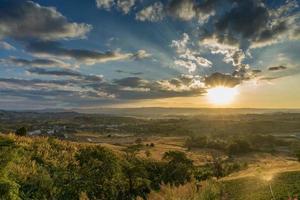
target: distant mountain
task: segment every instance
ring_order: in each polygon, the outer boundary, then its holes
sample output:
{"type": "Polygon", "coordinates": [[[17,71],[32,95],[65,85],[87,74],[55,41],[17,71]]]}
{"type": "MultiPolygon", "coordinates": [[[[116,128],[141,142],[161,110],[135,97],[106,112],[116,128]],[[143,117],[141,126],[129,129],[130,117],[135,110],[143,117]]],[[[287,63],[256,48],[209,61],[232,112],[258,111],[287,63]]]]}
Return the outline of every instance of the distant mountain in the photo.
{"type": "Polygon", "coordinates": [[[300,109],[264,109],[242,108],[172,108],[152,107],[143,107],[139,108],[112,108],[86,109],[82,110],[78,109],[74,110],[81,113],[96,113],[116,115],[140,116],[147,116],[151,117],[156,116],[167,116],[186,115],[219,114],[253,114],[272,113],[276,113],[280,112],[287,113],[300,113],[300,109]]]}

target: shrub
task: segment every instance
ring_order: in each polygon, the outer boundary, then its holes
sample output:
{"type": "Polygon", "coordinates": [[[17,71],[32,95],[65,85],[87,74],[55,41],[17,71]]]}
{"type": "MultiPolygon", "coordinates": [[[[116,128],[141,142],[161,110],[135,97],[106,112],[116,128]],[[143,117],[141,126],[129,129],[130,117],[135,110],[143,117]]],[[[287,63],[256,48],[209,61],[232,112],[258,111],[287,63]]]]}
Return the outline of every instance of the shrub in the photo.
{"type": "Polygon", "coordinates": [[[22,128],[17,129],[15,132],[16,135],[21,136],[26,136],[27,132],[27,129],[24,127],[20,127],[22,128]]]}
{"type": "Polygon", "coordinates": [[[228,151],[229,155],[234,155],[246,153],[250,152],[251,150],[249,143],[243,140],[235,140],[233,143],[228,146],[228,151]]]}
{"type": "Polygon", "coordinates": [[[19,195],[19,185],[12,181],[7,180],[3,178],[0,178],[0,195],[1,199],[14,200],[20,200],[19,195]]]}
{"type": "Polygon", "coordinates": [[[193,165],[193,161],[188,158],[187,157],[185,153],[178,151],[169,151],[164,154],[163,159],[167,161],[169,161],[168,162],[165,167],[164,177],[163,179],[165,183],[173,184],[178,186],[187,182],[190,181],[193,175],[193,170],[194,166],[193,165]]]}

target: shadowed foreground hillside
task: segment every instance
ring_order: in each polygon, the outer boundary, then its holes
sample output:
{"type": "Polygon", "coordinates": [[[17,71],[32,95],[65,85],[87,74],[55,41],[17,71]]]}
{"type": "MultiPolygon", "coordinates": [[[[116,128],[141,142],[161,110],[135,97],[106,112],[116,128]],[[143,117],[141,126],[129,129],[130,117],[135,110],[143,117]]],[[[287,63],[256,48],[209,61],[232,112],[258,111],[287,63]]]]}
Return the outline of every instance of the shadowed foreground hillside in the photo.
{"type": "Polygon", "coordinates": [[[169,151],[165,153],[162,160],[143,159],[136,154],[136,146],[131,146],[123,151],[113,151],[100,145],[81,143],[68,142],[46,137],[20,137],[12,135],[0,135],[0,200],[34,199],[38,200],[58,199],[69,200],[78,199],[82,200],[93,199],[149,199],[205,200],[212,199],[270,199],[269,184],[273,185],[274,193],[278,199],[286,199],[290,196],[296,195],[300,193],[299,171],[279,173],[275,175],[272,180],[265,180],[260,177],[240,177],[234,173],[244,169],[236,164],[220,164],[217,160],[211,164],[211,168],[195,166],[185,153],[177,151],[169,151]],[[226,174],[218,174],[218,172],[224,172],[226,168],[226,174]],[[247,197],[250,192],[252,197],[247,197]],[[223,171],[217,170],[221,167],[223,171]]]}

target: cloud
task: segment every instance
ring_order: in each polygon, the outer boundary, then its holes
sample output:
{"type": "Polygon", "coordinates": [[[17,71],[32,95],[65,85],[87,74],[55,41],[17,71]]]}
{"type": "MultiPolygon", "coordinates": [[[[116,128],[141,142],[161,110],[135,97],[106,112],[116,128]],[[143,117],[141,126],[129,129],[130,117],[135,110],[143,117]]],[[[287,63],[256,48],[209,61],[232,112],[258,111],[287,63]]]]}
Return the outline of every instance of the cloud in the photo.
{"type": "Polygon", "coordinates": [[[298,64],[289,64],[288,67],[283,65],[275,66],[267,68],[267,71],[265,71],[259,76],[258,76],[257,80],[265,80],[270,81],[287,77],[289,77],[297,75],[300,73],[300,68],[298,64]]]}
{"type": "Polygon", "coordinates": [[[41,66],[50,67],[65,67],[63,68],[71,67],[71,64],[63,62],[63,61],[55,59],[35,59],[31,60],[18,58],[11,57],[11,58],[4,59],[0,59],[0,63],[3,63],[7,65],[11,65],[29,67],[43,67],[41,66]]]}
{"type": "Polygon", "coordinates": [[[135,5],[136,0],[117,0],[117,5],[120,10],[125,14],[128,14],[133,6],[135,5]]]}
{"type": "Polygon", "coordinates": [[[64,103],[66,107],[72,105],[73,102],[82,103],[90,101],[92,99],[96,99],[100,102],[106,99],[111,99],[115,96],[106,92],[100,89],[95,89],[91,87],[86,86],[88,82],[84,82],[81,80],[46,80],[34,79],[30,80],[9,78],[0,78],[0,93],[6,96],[23,97],[29,100],[32,100],[40,102],[51,100],[57,104],[64,103]]]}
{"type": "Polygon", "coordinates": [[[211,9],[215,14],[204,26],[200,25],[199,28],[199,46],[210,50],[212,54],[220,54],[224,56],[223,61],[230,64],[235,67],[233,75],[244,80],[255,76],[255,72],[250,71],[250,66],[244,63],[246,57],[251,57],[250,50],[254,48],[258,48],[278,43],[283,41],[296,39],[295,33],[299,26],[300,14],[294,11],[298,6],[297,1],[292,0],[284,2],[286,4],[269,7],[268,2],[261,0],[245,0],[241,1],[237,0],[228,0],[224,1],[216,0],[211,3],[212,8],[211,9]],[[224,4],[224,6],[219,5],[224,4]]]}
{"type": "Polygon", "coordinates": [[[206,35],[200,40],[204,40],[207,38],[214,38],[220,44],[224,44],[240,48],[245,51],[249,48],[255,48],[273,44],[292,37],[288,36],[298,27],[297,19],[300,16],[291,11],[298,6],[297,1],[287,1],[287,3],[277,8],[269,8],[262,0],[245,0],[241,1],[237,0],[229,0],[230,8],[226,13],[215,18],[213,26],[214,28],[207,32],[206,35]]]}
{"type": "Polygon", "coordinates": [[[136,2],[136,0],[96,0],[96,4],[97,8],[101,9],[110,10],[111,10],[111,8],[115,7],[120,10],[125,14],[128,14],[134,6],[136,2]]]}
{"type": "Polygon", "coordinates": [[[194,95],[198,95],[204,92],[205,85],[204,84],[199,76],[185,75],[181,75],[180,77],[171,79],[169,80],[161,80],[156,82],[158,86],[157,86],[160,90],[165,91],[170,91],[180,93],[190,93],[194,95]]]}
{"type": "Polygon", "coordinates": [[[167,9],[170,15],[180,19],[188,21],[189,20],[193,19],[196,15],[195,2],[192,0],[172,0],[168,5],[167,9]]]}
{"type": "Polygon", "coordinates": [[[254,69],[251,71],[255,74],[258,74],[262,72],[263,71],[258,69],[254,69]]]}
{"type": "Polygon", "coordinates": [[[224,41],[219,41],[217,38],[213,37],[211,38],[207,38],[202,41],[201,41],[200,45],[202,45],[210,50],[212,54],[220,54],[224,56],[223,61],[226,63],[230,63],[234,66],[237,66],[241,65],[245,57],[245,54],[242,49],[239,49],[239,47],[232,45],[232,42],[231,45],[226,44],[224,41]]]}
{"type": "Polygon", "coordinates": [[[110,9],[114,4],[114,0],[96,0],[96,6],[99,8],[103,8],[107,10],[111,10],[110,9]]]}
{"type": "Polygon", "coordinates": [[[11,50],[15,50],[15,47],[8,43],[4,41],[0,41],[0,49],[11,50]]]}
{"type": "Polygon", "coordinates": [[[142,87],[144,86],[149,82],[138,77],[126,77],[126,78],[114,80],[114,83],[116,83],[121,86],[136,87],[142,87]]]}
{"type": "Polygon", "coordinates": [[[145,73],[141,72],[129,72],[122,70],[116,70],[116,72],[121,73],[135,75],[136,76],[137,75],[141,75],[145,73]]]}
{"type": "Polygon", "coordinates": [[[0,8],[0,37],[9,37],[20,40],[32,38],[43,40],[55,40],[60,39],[81,38],[85,37],[88,32],[92,29],[92,26],[87,24],[81,23],[73,23],[69,22],[65,16],[64,16],[53,7],[48,7],[42,6],[32,1],[12,0],[0,0],[1,7],[0,8]]]}
{"type": "Polygon", "coordinates": [[[149,21],[154,22],[161,21],[165,16],[164,11],[164,7],[162,3],[160,2],[155,2],[155,3],[143,9],[137,13],[135,18],[140,21],[149,21]]]}
{"type": "Polygon", "coordinates": [[[86,75],[81,73],[77,71],[67,69],[53,70],[49,70],[42,68],[31,68],[27,70],[27,71],[32,74],[44,75],[53,76],[67,76],[83,80],[87,81],[98,82],[98,81],[100,82],[104,81],[103,76],[101,75],[86,75]]]}
{"type": "Polygon", "coordinates": [[[199,76],[182,75],[178,77],[167,80],[151,81],[139,78],[140,77],[128,77],[111,81],[105,81],[102,77],[94,75],[85,75],[79,72],[65,69],[57,70],[48,70],[41,68],[33,68],[27,71],[40,75],[55,76],[59,76],[64,79],[55,80],[39,79],[25,80],[27,79],[4,78],[0,78],[0,94],[6,97],[10,97],[14,99],[22,99],[20,103],[31,101],[44,103],[49,102],[54,103],[54,105],[63,105],[64,108],[75,106],[90,105],[95,104],[95,105],[125,101],[139,99],[153,99],[170,97],[189,96],[198,96],[205,93],[205,89],[204,84],[199,76]]]}
{"type": "Polygon", "coordinates": [[[175,48],[176,52],[178,56],[174,61],[175,65],[180,66],[187,69],[190,73],[194,72],[199,67],[210,67],[212,66],[212,62],[207,59],[203,57],[196,51],[192,49],[193,48],[192,43],[191,45],[189,41],[190,39],[188,33],[184,33],[181,40],[172,40],[171,47],[175,48]]]}
{"type": "Polygon", "coordinates": [[[283,70],[287,69],[287,67],[280,65],[281,66],[269,67],[268,70],[271,71],[276,71],[283,70]]]}
{"type": "Polygon", "coordinates": [[[195,19],[201,24],[207,22],[209,18],[215,14],[215,10],[218,2],[222,2],[218,0],[213,0],[198,2],[194,0],[172,0],[167,4],[166,8],[169,15],[175,18],[182,20],[187,21],[195,19]]]}
{"type": "Polygon", "coordinates": [[[74,49],[69,49],[62,47],[60,43],[56,42],[51,42],[34,42],[30,43],[26,46],[26,50],[32,53],[37,56],[41,56],[58,57],[67,59],[71,58],[88,65],[92,65],[96,63],[103,63],[111,61],[125,60],[130,59],[141,59],[151,56],[144,50],[140,50],[136,53],[122,53],[117,51],[113,52],[101,52],[92,50],[74,49]]]}
{"type": "Polygon", "coordinates": [[[204,83],[201,82],[201,77],[197,76],[181,75],[182,76],[170,79],[154,81],[145,80],[138,77],[129,77],[117,80],[113,80],[115,85],[106,86],[111,91],[113,91],[117,98],[124,99],[153,99],[171,97],[175,97],[194,96],[201,95],[205,92],[204,83]]]}
{"type": "Polygon", "coordinates": [[[224,86],[229,87],[233,87],[240,84],[241,82],[241,80],[240,79],[233,76],[229,74],[224,74],[217,72],[215,73],[214,73],[209,76],[205,77],[205,81],[204,81],[206,86],[209,87],[224,86]]]}
{"type": "Polygon", "coordinates": [[[138,52],[132,55],[132,58],[137,59],[137,60],[147,58],[151,56],[152,55],[147,52],[148,51],[142,50],[138,50],[138,52]]]}

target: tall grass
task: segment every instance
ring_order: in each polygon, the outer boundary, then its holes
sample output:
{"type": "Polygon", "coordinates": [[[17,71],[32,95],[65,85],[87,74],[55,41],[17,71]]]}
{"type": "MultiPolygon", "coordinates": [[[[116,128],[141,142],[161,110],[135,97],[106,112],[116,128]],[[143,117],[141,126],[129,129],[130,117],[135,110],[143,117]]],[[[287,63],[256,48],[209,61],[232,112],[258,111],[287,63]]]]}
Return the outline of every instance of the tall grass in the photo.
{"type": "Polygon", "coordinates": [[[148,195],[148,199],[151,200],[214,200],[221,199],[222,195],[222,188],[220,183],[214,180],[208,180],[200,183],[192,182],[177,187],[169,185],[162,185],[161,190],[157,192],[152,192],[148,195]]]}

